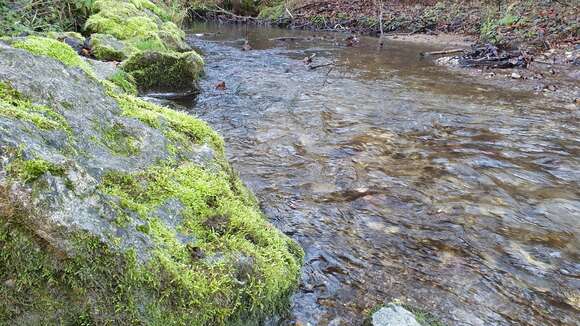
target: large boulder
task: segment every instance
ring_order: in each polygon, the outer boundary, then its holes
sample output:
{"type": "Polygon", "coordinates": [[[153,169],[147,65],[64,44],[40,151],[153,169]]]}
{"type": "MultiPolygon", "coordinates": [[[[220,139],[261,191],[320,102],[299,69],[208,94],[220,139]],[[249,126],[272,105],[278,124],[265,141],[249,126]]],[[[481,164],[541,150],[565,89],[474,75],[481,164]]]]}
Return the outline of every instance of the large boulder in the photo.
{"type": "Polygon", "coordinates": [[[255,200],[230,167],[225,157],[223,140],[205,123],[191,116],[146,102],[123,92],[111,82],[100,80],[90,67],[69,56],[72,49],[63,43],[33,48],[42,41],[34,38],[32,42],[21,41],[16,48],[0,42],[0,206],[0,325],[186,325],[238,323],[248,319],[255,321],[281,306],[296,284],[302,255],[300,247],[269,224],[261,213],[255,200]]]}

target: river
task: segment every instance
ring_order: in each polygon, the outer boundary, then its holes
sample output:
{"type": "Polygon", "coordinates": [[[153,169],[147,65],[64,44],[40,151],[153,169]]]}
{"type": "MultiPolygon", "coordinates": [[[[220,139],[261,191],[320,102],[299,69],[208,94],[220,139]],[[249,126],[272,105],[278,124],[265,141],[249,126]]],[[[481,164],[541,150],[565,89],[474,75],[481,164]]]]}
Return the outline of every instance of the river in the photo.
{"type": "Polygon", "coordinates": [[[191,28],[190,42],[205,55],[207,76],[201,81],[203,92],[194,103],[181,102],[182,108],[206,120],[224,136],[231,161],[249,187],[255,192],[269,220],[305,247],[306,257],[299,288],[293,297],[290,315],[284,323],[304,325],[358,325],[378,305],[395,300],[432,313],[449,325],[580,325],[580,112],[572,106],[525,91],[475,80],[467,75],[455,73],[420,58],[418,53],[438,47],[389,40],[381,50],[376,39],[363,37],[355,47],[345,47],[342,35],[247,27],[200,25],[191,28]],[[331,66],[308,70],[302,59],[315,53],[314,65],[336,62],[331,66]],[[288,41],[269,40],[281,36],[299,37],[288,41]],[[241,51],[246,37],[253,50],[241,51]],[[226,90],[216,89],[215,84],[225,81],[226,90]]]}

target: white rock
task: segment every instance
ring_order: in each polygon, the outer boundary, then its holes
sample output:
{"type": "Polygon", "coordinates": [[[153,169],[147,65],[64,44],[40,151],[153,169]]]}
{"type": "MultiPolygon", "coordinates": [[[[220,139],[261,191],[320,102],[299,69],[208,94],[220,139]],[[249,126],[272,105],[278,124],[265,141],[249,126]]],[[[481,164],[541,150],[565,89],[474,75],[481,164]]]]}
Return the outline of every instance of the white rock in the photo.
{"type": "Polygon", "coordinates": [[[413,314],[401,306],[394,304],[389,304],[378,311],[372,315],[372,326],[421,326],[418,322],[413,314]]]}

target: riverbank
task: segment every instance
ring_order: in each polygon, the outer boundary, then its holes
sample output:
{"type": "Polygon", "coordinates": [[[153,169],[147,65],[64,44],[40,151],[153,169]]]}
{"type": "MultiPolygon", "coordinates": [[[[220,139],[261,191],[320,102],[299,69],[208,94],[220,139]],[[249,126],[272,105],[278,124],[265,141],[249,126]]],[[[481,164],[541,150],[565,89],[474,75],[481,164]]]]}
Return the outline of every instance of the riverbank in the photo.
{"type": "Polygon", "coordinates": [[[431,44],[443,50],[455,50],[456,54],[439,54],[425,58],[438,64],[450,66],[454,71],[484,80],[493,80],[511,87],[528,90],[573,104],[578,104],[580,95],[577,83],[580,77],[580,50],[579,25],[580,9],[568,2],[520,0],[516,1],[491,3],[480,1],[415,1],[411,4],[405,3],[350,1],[290,1],[261,3],[254,11],[259,12],[256,19],[224,10],[218,3],[219,10],[211,10],[211,4],[193,15],[194,18],[205,17],[224,22],[238,22],[254,24],[269,24],[292,29],[302,29],[314,31],[332,31],[346,33],[341,43],[345,46],[358,46],[352,35],[371,35],[387,40],[398,40],[431,44]]]}

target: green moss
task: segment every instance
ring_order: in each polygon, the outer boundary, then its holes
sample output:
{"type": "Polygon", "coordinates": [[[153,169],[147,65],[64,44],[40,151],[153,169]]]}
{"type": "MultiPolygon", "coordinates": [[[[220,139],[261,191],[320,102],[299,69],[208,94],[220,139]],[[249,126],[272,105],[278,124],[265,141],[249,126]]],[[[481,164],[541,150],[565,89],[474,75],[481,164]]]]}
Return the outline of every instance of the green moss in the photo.
{"type": "Polygon", "coordinates": [[[0,116],[11,118],[32,123],[37,127],[44,130],[63,130],[69,134],[72,132],[65,118],[53,109],[47,106],[33,104],[29,99],[25,97],[8,84],[0,81],[0,116]]]}
{"type": "Polygon", "coordinates": [[[147,9],[154,13],[161,18],[166,21],[170,20],[170,16],[168,12],[164,9],[155,4],[148,0],[131,0],[129,1],[139,9],[147,9]]]}
{"type": "Polygon", "coordinates": [[[74,32],[56,32],[52,31],[52,32],[45,33],[47,37],[60,41],[66,38],[74,39],[75,40],[82,44],[85,40],[85,36],[84,38],[80,33],[74,32]]]}
{"type": "Polygon", "coordinates": [[[49,162],[42,159],[25,160],[18,156],[8,167],[8,171],[11,176],[15,177],[24,182],[30,182],[34,181],[45,174],[49,172],[54,175],[61,176],[64,174],[64,168],[55,164],[49,162]]]}
{"type": "Polygon", "coordinates": [[[203,60],[196,52],[176,53],[168,53],[147,51],[134,54],[122,64],[121,69],[131,74],[135,79],[139,88],[144,90],[155,89],[186,89],[193,90],[195,87],[195,82],[203,72],[203,60]]]}
{"type": "Polygon", "coordinates": [[[231,176],[224,172],[210,172],[190,163],[185,162],[177,166],[163,165],[151,167],[144,172],[133,174],[110,173],[103,181],[102,190],[110,195],[118,197],[123,208],[137,213],[147,226],[139,227],[141,231],[151,236],[158,247],[154,252],[159,272],[171,285],[166,296],[174,310],[172,316],[162,316],[166,323],[168,317],[186,324],[201,324],[222,323],[243,318],[248,314],[254,317],[280,309],[284,299],[295,286],[303,254],[300,248],[268,223],[253,202],[232,189],[231,176]],[[169,228],[154,212],[169,199],[178,199],[183,205],[183,221],[177,230],[169,228]],[[184,244],[177,234],[195,237],[195,243],[184,244]],[[215,216],[223,217],[216,220],[222,224],[216,227],[215,216]]]}
{"type": "Polygon", "coordinates": [[[68,66],[77,67],[81,69],[91,76],[95,76],[89,64],[82,60],[80,56],[68,45],[62,42],[50,38],[33,36],[29,36],[24,39],[19,40],[11,44],[14,48],[20,48],[26,50],[31,53],[37,55],[50,57],[59,61],[68,66]]]}
{"type": "Polygon", "coordinates": [[[127,56],[127,54],[130,50],[126,48],[125,44],[124,44],[118,40],[113,36],[105,34],[100,34],[92,34],[90,40],[90,46],[92,55],[96,58],[100,60],[107,61],[120,61],[124,60],[127,56]]]}
{"type": "Polygon", "coordinates": [[[223,140],[207,123],[188,114],[152,104],[143,100],[127,94],[120,94],[114,91],[113,86],[104,82],[107,88],[107,93],[117,101],[124,115],[130,117],[137,118],[151,127],[160,129],[172,139],[180,139],[185,147],[189,146],[188,141],[194,143],[208,143],[219,152],[223,152],[224,148],[224,144],[223,140]]]}
{"type": "Polygon", "coordinates": [[[132,136],[124,129],[122,125],[115,124],[111,127],[107,128],[103,131],[102,143],[107,147],[114,153],[120,155],[126,156],[130,156],[137,155],[140,151],[138,144],[138,140],[132,136]]]}
{"type": "Polygon", "coordinates": [[[110,81],[120,88],[126,93],[130,95],[137,95],[138,91],[137,90],[135,79],[129,74],[124,71],[120,70],[116,72],[109,78],[109,82],[110,81]]]}

